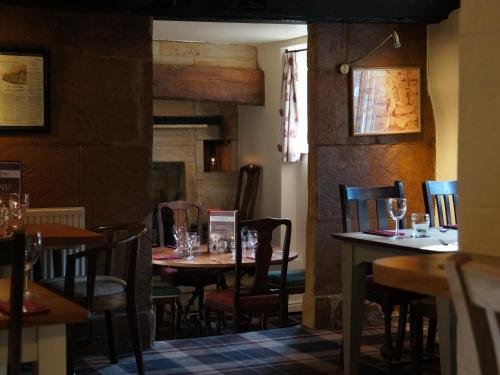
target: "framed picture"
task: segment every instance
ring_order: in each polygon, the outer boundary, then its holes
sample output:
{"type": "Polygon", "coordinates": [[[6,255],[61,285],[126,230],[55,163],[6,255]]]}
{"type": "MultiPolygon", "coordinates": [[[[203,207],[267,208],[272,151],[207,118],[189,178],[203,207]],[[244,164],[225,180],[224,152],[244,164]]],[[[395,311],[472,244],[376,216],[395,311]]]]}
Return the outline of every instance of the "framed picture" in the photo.
{"type": "Polygon", "coordinates": [[[50,131],[49,75],[48,77],[49,56],[47,51],[23,50],[0,50],[0,133],[41,133],[50,131]]]}
{"type": "Polygon", "coordinates": [[[420,67],[394,67],[389,68],[353,68],[352,75],[353,136],[397,134],[402,133],[413,133],[421,131],[420,110],[420,67]]]}

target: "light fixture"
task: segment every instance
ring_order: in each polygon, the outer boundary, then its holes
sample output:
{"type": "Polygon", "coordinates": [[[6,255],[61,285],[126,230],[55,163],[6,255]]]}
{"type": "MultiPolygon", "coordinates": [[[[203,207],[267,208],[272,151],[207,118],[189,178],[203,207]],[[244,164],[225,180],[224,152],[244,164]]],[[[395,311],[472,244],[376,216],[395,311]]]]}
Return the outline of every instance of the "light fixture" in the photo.
{"type": "Polygon", "coordinates": [[[391,34],[390,34],[378,45],[367,53],[358,58],[342,64],[339,67],[340,72],[344,75],[348,74],[350,70],[350,64],[352,64],[364,58],[369,56],[375,52],[379,49],[388,41],[392,39],[393,43],[392,44],[393,48],[399,48],[401,47],[401,43],[398,36],[397,32],[393,30],[391,34]]]}

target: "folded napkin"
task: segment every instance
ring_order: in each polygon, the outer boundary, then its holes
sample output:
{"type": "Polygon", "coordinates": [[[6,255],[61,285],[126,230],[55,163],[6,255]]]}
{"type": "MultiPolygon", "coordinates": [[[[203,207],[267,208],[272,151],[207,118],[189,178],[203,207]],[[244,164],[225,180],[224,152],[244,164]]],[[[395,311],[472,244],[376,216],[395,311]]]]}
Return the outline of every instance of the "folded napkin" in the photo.
{"type": "MultiPolygon", "coordinates": [[[[395,233],[394,231],[378,230],[368,230],[370,231],[365,231],[362,233],[388,237],[392,237],[396,234],[395,233]]],[[[399,236],[403,236],[406,235],[402,232],[399,232],[399,236]]]]}
{"type": "Polygon", "coordinates": [[[151,257],[155,260],[167,260],[180,259],[184,258],[180,255],[154,255],[151,257]]]}
{"type": "MultiPolygon", "coordinates": [[[[25,299],[23,302],[23,314],[28,315],[32,315],[48,313],[51,309],[33,300],[29,299],[25,299]]],[[[5,312],[3,313],[10,314],[10,301],[0,301],[0,311],[5,312]]]]}
{"type": "Polygon", "coordinates": [[[255,256],[246,256],[247,259],[251,259],[255,260],[256,259],[255,256]]]}
{"type": "Polygon", "coordinates": [[[448,229],[453,229],[458,230],[458,225],[456,224],[450,224],[446,225],[441,226],[448,229]]]}

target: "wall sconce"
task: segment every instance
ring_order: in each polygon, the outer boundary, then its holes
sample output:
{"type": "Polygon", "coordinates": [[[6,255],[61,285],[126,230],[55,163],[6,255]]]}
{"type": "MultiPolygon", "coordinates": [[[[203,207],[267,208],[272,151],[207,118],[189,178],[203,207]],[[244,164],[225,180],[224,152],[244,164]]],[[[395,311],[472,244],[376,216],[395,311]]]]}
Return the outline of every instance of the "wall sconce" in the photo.
{"type": "Polygon", "coordinates": [[[393,40],[393,45],[392,43],[393,48],[400,48],[401,44],[397,32],[393,30],[391,34],[390,34],[378,45],[367,53],[358,58],[342,64],[339,67],[340,72],[344,75],[348,74],[350,70],[350,64],[352,64],[359,61],[364,58],[369,56],[375,52],[382,47],[385,43],[391,39],[393,40]]]}

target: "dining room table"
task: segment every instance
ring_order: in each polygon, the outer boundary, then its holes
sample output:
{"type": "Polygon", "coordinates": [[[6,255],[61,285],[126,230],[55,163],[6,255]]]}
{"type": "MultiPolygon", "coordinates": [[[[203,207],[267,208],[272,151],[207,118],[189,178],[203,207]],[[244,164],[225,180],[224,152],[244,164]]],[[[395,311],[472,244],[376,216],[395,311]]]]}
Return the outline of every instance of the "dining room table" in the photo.
{"type": "Polygon", "coordinates": [[[27,235],[33,235],[40,231],[42,235],[44,246],[47,246],[51,248],[66,248],[78,247],[83,245],[88,246],[97,246],[105,243],[106,239],[103,233],[99,233],[88,229],[80,228],[65,224],[55,223],[43,223],[39,224],[25,224],[21,227],[26,231],[27,235]]]}
{"type": "MultiPolygon", "coordinates": [[[[152,249],[152,263],[155,265],[179,268],[215,269],[217,270],[234,268],[235,264],[235,259],[231,252],[218,253],[211,251],[209,252],[206,244],[201,244],[198,250],[193,251],[194,259],[189,259],[184,256],[179,255],[174,247],[157,247],[152,249]]],[[[271,260],[271,265],[280,265],[283,261],[283,253],[275,248],[271,260]]],[[[242,255],[242,266],[251,266],[255,264],[255,258],[245,254],[242,255]]],[[[288,260],[289,262],[297,258],[299,253],[290,250],[288,260]]]]}
{"type": "MultiPolygon", "coordinates": [[[[87,321],[89,313],[86,309],[50,291],[35,283],[28,281],[29,288],[32,294],[32,299],[36,305],[37,313],[33,313],[29,310],[23,317],[22,323],[23,327],[21,354],[22,363],[33,362],[36,368],[35,373],[42,375],[61,375],[67,373],[66,358],[66,325],[87,321]]],[[[6,373],[7,362],[9,314],[1,311],[0,316],[0,373],[6,373]]],[[[10,291],[10,278],[0,278],[0,301],[7,301],[10,291]]]]}
{"type": "MultiPolygon", "coordinates": [[[[355,375],[359,373],[360,352],[366,277],[368,264],[377,264],[376,260],[397,256],[408,256],[415,257],[425,255],[449,254],[458,251],[458,231],[453,229],[437,228],[429,228],[427,236],[419,238],[412,237],[412,230],[408,229],[401,230],[403,237],[396,239],[375,234],[359,232],[336,233],[331,236],[340,241],[343,302],[342,318],[343,324],[343,353],[344,373],[355,375]]],[[[436,294],[439,332],[441,375],[448,375],[456,374],[456,320],[450,296],[446,294],[436,294]]],[[[397,280],[395,274],[393,280],[397,280]]],[[[395,287],[399,287],[397,281],[395,287]]]]}

